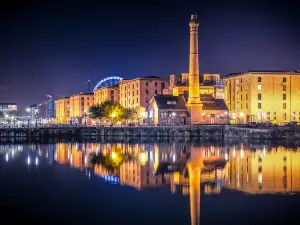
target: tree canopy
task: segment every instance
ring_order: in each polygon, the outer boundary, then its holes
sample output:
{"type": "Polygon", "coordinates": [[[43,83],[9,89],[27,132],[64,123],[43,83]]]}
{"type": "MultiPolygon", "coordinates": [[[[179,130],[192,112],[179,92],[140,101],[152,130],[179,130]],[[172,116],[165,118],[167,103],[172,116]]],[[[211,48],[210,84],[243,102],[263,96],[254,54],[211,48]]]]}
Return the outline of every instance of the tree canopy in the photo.
{"type": "Polygon", "coordinates": [[[103,119],[113,121],[111,122],[124,121],[128,122],[131,121],[136,121],[143,117],[144,112],[145,114],[145,109],[141,107],[131,108],[127,108],[123,107],[120,103],[112,101],[107,100],[97,105],[91,106],[88,111],[88,116],[93,119],[98,119],[102,120],[103,119]]]}

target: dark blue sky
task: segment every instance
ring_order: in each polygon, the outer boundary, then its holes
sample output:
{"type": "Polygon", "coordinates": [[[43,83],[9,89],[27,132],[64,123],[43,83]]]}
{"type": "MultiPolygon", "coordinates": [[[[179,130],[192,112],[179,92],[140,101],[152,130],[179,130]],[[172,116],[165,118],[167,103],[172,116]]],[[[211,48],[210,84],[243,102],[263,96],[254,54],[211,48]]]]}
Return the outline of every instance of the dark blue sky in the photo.
{"type": "Polygon", "coordinates": [[[115,1],[102,1],[96,5],[95,1],[59,1],[30,1],[26,3],[10,2],[0,6],[0,26],[1,30],[0,43],[0,102],[18,102],[21,111],[26,105],[43,102],[46,94],[50,94],[57,98],[88,90],[85,82],[88,78],[92,80],[92,86],[102,78],[115,75],[127,78],[148,76],[150,75],[166,77],[173,73],[188,72],[189,34],[188,22],[192,13],[198,14],[199,22],[199,39],[200,69],[201,73],[218,73],[222,75],[232,72],[239,72],[253,69],[274,70],[291,70],[300,69],[300,23],[298,7],[294,1],[283,1],[283,3],[251,1],[251,5],[238,1],[221,4],[216,1],[174,1],[147,1],[119,3],[115,1]]]}

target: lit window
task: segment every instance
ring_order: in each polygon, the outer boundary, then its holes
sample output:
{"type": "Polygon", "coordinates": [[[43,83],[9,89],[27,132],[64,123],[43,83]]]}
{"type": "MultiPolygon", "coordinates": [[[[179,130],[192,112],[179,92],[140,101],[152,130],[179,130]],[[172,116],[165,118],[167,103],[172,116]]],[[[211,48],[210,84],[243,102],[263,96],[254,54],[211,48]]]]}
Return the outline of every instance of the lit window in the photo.
{"type": "Polygon", "coordinates": [[[286,103],[283,103],[283,109],[286,109],[286,103]]]}
{"type": "Polygon", "coordinates": [[[259,91],[260,89],[261,91],[262,87],[259,83],[258,88],[259,91]]]}

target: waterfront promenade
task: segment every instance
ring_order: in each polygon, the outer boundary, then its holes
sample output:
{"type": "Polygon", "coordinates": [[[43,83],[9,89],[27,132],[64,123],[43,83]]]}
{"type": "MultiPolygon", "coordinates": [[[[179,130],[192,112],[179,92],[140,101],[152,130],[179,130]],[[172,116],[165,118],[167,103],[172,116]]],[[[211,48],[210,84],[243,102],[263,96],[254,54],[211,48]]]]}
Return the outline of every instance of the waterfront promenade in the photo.
{"type": "Polygon", "coordinates": [[[29,128],[0,128],[0,137],[46,137],[79,137],[116,136],[150,137],[183,137],[187,138],[220,139],[226,138],[239,139],[295,139],[300,138],[300,128],[296,127],[295,128],[285,127],[275,127],[255,128],[239,126],[221,125],[195,125],[193,126],[165,126],[153,127],[149,126],[141,127],[70,127],[67,126],[63,127],[56,126],[29,128]]]}

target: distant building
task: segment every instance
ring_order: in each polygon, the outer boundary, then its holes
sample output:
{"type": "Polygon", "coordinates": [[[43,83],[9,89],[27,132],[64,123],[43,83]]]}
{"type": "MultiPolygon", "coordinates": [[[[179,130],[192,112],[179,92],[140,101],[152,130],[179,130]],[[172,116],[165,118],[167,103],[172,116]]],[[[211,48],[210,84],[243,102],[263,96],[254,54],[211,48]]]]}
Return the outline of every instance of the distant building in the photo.
{"type": "Polygon", "coordinates": [[[92,107],[94,100],[94,93],[81,93],[71,96],[70,97],[70,119],[75,123],[79,123],[83,120],[80,119],[86,119],[88,110],[91,105],[92,107]]]}
{"type": "Polygon", "coordinates": [[[123,107],[130,108],[143,107],[147,112],[150,105],[150,99],[155,95],[161,95],[166,86],[169,86],[169,80],[164,78],[153,76],[148,76],[148,77],[132,79],[133,80],[124,80],[120,81],[119,86],[120,103],[123,107]]]}
{"type": "Polygon", "coordinates": [[[55,102],[56,119],[56,123],[61,124],[65,124],[69,123],[70,109],[70,101],[69,97],[62,97],[64,98],[57,99],[55,102]]]}
{"type": "Polygon", "coordinates": [[[265,122],[269,122],[282,124],[288,122],[300,122],[300,72],[266,71],[248,71],[250,72],[229,74],[223,78],[225,85],[225,97],[226,103],[230,111],[231,123],[265,122]]]}
{"type": "Polygon", "coordinates": [[[31,104],[30,107],[30,116],[32,120],[38,119],[37,118],[38,110],[37,105],[38,104],[31,104]]]}
{"type": "Polygon", "coordinates": [[[42,103],[37,105],[37,118],[42,119],[54,119],[55,117],[55,101],[51,99],[50,99],[42,103]]]}
{"type": "Polygon", "coordinates": [[[224,81],[222,80],[220,80],[216,82],[214,86],[214,97],[217,99],[225,99],[225,92],[224,81]]]}
{"type": "Polygon", "coordinates": [[[0,103],[0,112],[3,112],[5,114],[10,114],[12,112],[16,113],[17,111],[17,104],[15,103],[0,103]]]}
{"type": "Polygon", "coordinates": [[[104,87],[94,90],[94,105],[98,105],[107,100],[112,101],[119,102],[119,87],[117,84],[116,86],[104,87]]]}
{"type": "MultiPolygon", "coordinates": [[[[186,94],[189,90],[188,73],[182,73],[181,76],[177,76],[173,74],[171,75],[170,76],[170,83],[169,87],[164,90],[164,94],[177,96],[186,94]]],[[[218,74],[203,74],[203,79],[199,79],[199,93],[202,94],[210,94],[215,97],[215,85],[220,82],[220,75],[218,74]]]]}

